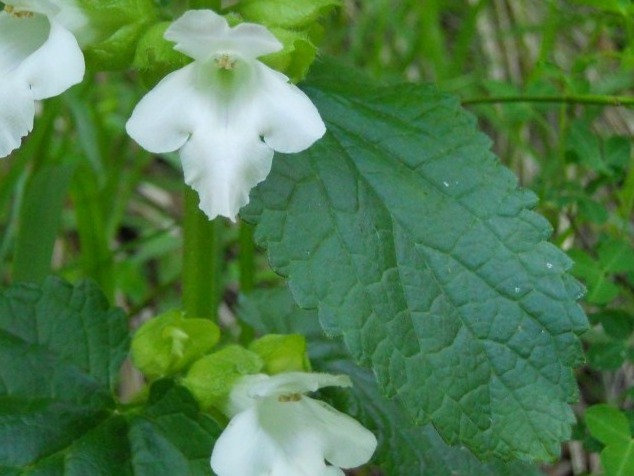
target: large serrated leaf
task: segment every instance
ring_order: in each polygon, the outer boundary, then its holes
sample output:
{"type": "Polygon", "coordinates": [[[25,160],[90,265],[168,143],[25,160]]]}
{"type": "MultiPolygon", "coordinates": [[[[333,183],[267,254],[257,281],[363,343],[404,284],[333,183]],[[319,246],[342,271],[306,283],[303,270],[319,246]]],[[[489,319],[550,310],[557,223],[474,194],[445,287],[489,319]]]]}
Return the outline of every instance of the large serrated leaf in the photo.
{"type": "Polygon", "coordinates": [[[73,286],[51,277],[41,286],[17,284],[0,293],[0,474],[5,475],[131,475],[166,476],[175,474],[210,475],[209,454],[220,429],[210,418],[199,412],[197,403],[186,390],[168,381],[157,382],[151,389],[148,401],[136,407],[123,407],[116,402],[115,393],[119,370],[128,350],[127,318],[121,310],[111,309],[96,285],[86,282],[73,286]]]}
{"type": "Polygon", "coordinates": [[[257,224],[256,240],[267,249],[273,269],[288,277],[295,300],[304,308],[317,308],[324,329],[341,334],[354,359],[372,368],[385,395],[397,395],[411,416],[421,423],[432,422],[447,442],[464,444],[480,457],[548,459],[557,454],[560,442],[568,438],[574,417],[568,405],[578,395],[571,367],[580,364],[581,353],[576,334],[586,328],[586,318],[576,302],[583,288],[566,273],[572,262],[559,250],[545,241],[552,231],[546,220],[529,209],[535,204],[534,194],[518,189],[515,177],[489,152],[489,140],[476,130],[474,118],[461,109],[457,100],[428,87],[416,85],[377,86],[348,79],[355,73],[328,65],[319,67],[305,89],[317,106],[329,129],[325,137],[303,154],[276,157],[270,177],[253,191],[251,204],[242,215],[257,224]]]}
{"type": "Polygon", "coordinates": [[[387,475],[472,476],[532,476],[542,474],[537,468],[521,462],[506,463],[498,461],[482,463],[465,448],[452,448],[444,443],[432,425],[417,427],[396,402],[390,401],[381,395],[371,372],[354,364],[341,341],[327,339],[320,328],[315,311],[302,310],[297,307],[287,289],[282,288],[255,291],[240,300],[240,318],[260,333],[301,333],[307,337],[312,364],[320,371],[349,375],[354,383],[353,389],[329,392],[331,399],[336,407],[352,415],[379,437],[379,447],[371,462],[381,467],[387,475]]]}

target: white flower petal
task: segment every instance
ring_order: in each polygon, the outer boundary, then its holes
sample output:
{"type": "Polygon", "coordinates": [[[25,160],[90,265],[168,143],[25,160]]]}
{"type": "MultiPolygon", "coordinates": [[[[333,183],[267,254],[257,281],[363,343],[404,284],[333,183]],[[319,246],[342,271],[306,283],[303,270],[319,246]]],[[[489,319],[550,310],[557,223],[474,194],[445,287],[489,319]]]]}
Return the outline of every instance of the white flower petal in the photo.
{"type": "Polygon", "coordinates": [[[214,447],[211,459],[212,468],[220,476],[236,475],[251,476],[269,475],[274,476],[340,476],[344,473],[338,468],[353,468],[366,463],[375,451],[377,443],[375,436],[353,419],[324,403],[302,395],[301,391],[336,385],[349,386],[351,381],[345,376],[292,372],[271,377],[261,374],[242,377],[230,394],[230,402],[236,407],[243,407],[240,411],[232,415],[232,419],[214,447]]]}
{"type": "Polygon", "coordinates": [[[256,63],[259,73],[259,89],[257,100],[260,104],[254,107],[263,112],[262,123],[262,134],[266,143],[276,151],[284,153],[293,153],[303,151],[324,135],[326,129],[317,109],[307,96],[297,87],[288,83],[288,77],[260,63],[256,63]]]}
{"type": "Polygon", "coordinates": [[[12,74],[19,65],[38,49],[43,46],[49,36],[50,28],[50,24],[47,18],[42,15],[35,15],[30,18],[17,18],[5,12],[0,12],[0,77],[12,74]]]}
{"type": "Polygon", "coordinates": [[[203,108],[206,101],[194,87],[196,65],[191,64],[168,75],[138,103],[126,125],[126,130],[129,135],[144,148],[153,153],[164,153],[174,151],[182,147],[196,128],[200,116],[204,114],[203,108]]]}
{"type": "Polygon", "coordinates": [[[58,95],[82,79],[84,72],[83,56],[73,35],[54,21],[42,14],[34,14],[30,17],[16,18],[3,11],[0,15],[0,79],[3,83],[0,97],[0,157],[4,157],[19,146],[21,139],[33,128],[34,101],[58,95]]]}
{"type": "Polygon", "coordinates": [[[264,475],[277,476],[331,476],[343,473],[326,465],[321,448],[320,436],[311,428],[302,401],[294,402],[280,403],[275,399],[268,399],[235,416],[215,444],[211,458],[212,469],[220,476],[260,476],[264,475]]]}
{"type": "Polygon", "coordinates": [[[44,99],[58,95],[82,80],[85,72],[85,67],[83,55],[75,37],[71,33],[53,20],[50,23],[50,32],[46,42],[20,65],[18,74],[30,85],[34,99],[44,99]]]}
{"type": "Polygon", "coordinates": [[[176,43],[175,49],[184,53],[197,60],[205,60],[218,54],[237,54],[246,58],[254,58],[281,50],[283,45],[264,27],[260,25],[245,23],[231,29],[224,18],[210,10],[190,10],[172,23],[165,33],[165,38],[176,43]]]}
{"type": "Polygon", "coordinates": [[[323,454],[326,460],[335,466],[343,468],[354,468],[367,462],[375,451],[377,444],[376,438],[372,433],[351,417],[334,409],[325,403],[308,397],[303,398],[306,413],[305,417],[319,434],[321,438],[323,454]]]}
{"type": "Polygon", "coordinates": [[[214,131],[210,123],[209,131],[196,132],[181,150],[181,157],[186,183],[199,193],[201,208],[211,220],[220,214],[234,221],[241,207],[249,202],[249,190],[265,179],[271,168],[273,151],[256,137],[243,137],[230,128],[214,131]]]}
{"type": "Polygon", "coordinates": [[[21,138],[28,134],[32,130],[35,111],[33,97],[31,91],[25,83],[13,80],[8,82],[6,78],[2,81],[7,81],[0,89],[0,103],[2,106],[0,109],[0,158],[5,157],[20,146],[21,138]]]}

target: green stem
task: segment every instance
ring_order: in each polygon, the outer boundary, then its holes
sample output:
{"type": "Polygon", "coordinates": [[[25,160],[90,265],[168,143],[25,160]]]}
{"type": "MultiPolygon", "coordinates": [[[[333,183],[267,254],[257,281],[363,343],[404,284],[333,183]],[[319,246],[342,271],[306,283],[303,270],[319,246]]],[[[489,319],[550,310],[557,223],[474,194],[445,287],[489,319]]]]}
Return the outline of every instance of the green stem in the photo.
{"type": "Polygon", "coordinates": [[[255,248],[253,232],[253,226],[242,221],[240,224],[239,238],[240,242],[240,255],[239,259],[240,271],[240,289],[241,293],[247,293],[253,290],[255,278],[255,248]]]}
{"type": "Polygon", "coordinates": [[[221,222],[218,220],[210,221],[198,207],[199,199],[197,193],[186,186],[185,193],[184,240],[183,249],[183,304],[186,314],[191,317],[217,319],[217,312],[222,293],[221,272],[222,261],[221,257],[222,249],[221,222]]]}
{"type": "Polygon", "coordinates": [[[463,100],[462,105],[488,104],[497,103],[552,103],[557,104],[561,103],[572,104],[597,105],[610,106],[634,106],[634,97],[620,96],[588,95],[575,96],[512,96],[490,97],[481,97],[463,100]]]}

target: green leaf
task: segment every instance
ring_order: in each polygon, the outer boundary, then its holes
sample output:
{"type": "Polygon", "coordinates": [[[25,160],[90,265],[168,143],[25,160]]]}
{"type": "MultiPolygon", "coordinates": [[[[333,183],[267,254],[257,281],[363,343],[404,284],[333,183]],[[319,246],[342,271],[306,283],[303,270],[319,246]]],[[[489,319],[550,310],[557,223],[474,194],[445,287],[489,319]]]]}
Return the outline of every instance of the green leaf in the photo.
{"type": "Polygon", "coordinates": [[[51,458],[66,448],[70,449],[75,441],[99,427],[114,407],[113,392],[116,384],[119,370],[127,351],[127,325],[125,317],[120,311],[111,309],[95,285],[86,282],[75,287],[49,277],[41,288],[33,285],[14,285],[0,295],[0,410],[0,465],[18,468],[31,465],[54,464],[51,458]]]}
{"type": "MultiPolygon", "coordinates": [[[[81,380],[76,380],[77,384],[88,388],[103,387],[102,393],[114,392],[122,362],[127,355],[128,341],[127,321],[122,311],[111,308],[96,285],[90,282],[83,282],[74,287],[55,278],[47,278],[41,287],[20,284],[10,287],[0,295],[0,335],[6,344],[0,351],[4,362],[14,362],[10,365],[0,365],[0,391],[14,396],[13,389],[30,389],[36,393],[25,395],[36,399],[40,388],[47,396],[49,381],[55,381],[57,372],[49,373],[58,362],[60,371],[85,375],[81,380]],[[37,364],[31,356],[39,356],[45,360],[37,364]],[[7,344],[14,350],[14,354],[6,353],[7,344]],[[35,375],[25,375],[26,368],[35,375]]],[[[64,381],[60,381],[59,391],[66,393],[64,381]]]]}
{"type": "Polygon", "coordinates": [[[585,413],[585,422],[592,436],[607,445],[627,444],[631,438],[631,434],[629,424],[625,415],[616,408],[610,405],[604,404],[599,404],[588,408],[585,413]]]}
{"type": "Polygon", "coordinates": [[[613,275],[617,273],[623,273],[634,270],[634,254],[631,245],[626,241],[615,239],[608,239],[598,245],[598,260],[594,259],[584,251],[577,249],[570,250],[570,256],[576,261],[573,270],[573,274],[583,280],[589,286],[586,300],[590,303],[602,305],[610,302],[620,294],[620,287],[613,282],[613,275]]]}
{"type": "Polygon", "coordinates": [[[601,462],[604,468],[604,476],[629,476],[634,474],[634,440],[631,440],[626,443],[620,443],[608,446],[601,453],[601,462]]]}
{"type": "Polygon", "coordinates": [[[600,322],[606,333],[608,335],[614,339],[621,340],[627,340],[634,331],[634,316],[625,311],[613,310],[606,310],[593,316],[598,322],[600,322]]]}
{"type": "Polygon", "coordinates": [[[50,273],[53,249],[60,223],[64,203],[75,165],[63,164],[61,165],[48,165],[43,167],[34,175],[30,181],[21,206],[16,246],[13,276],[15,280],[23,281],[40,282],[50,273]]]}
{"type": "Polygon", "coordinates": [[[150,390],[149,400],[143,406],[127,407],[119,406],[115,399],[117,376],[128,349],[127,319],[121,311],[109,307],[104,297],[94,284],[86,282],[74,286],[50,277],[41,286],[17,284],[0,293],[0,474],[29,475],[129,475],[166,476],[175,474],[210,475],[209,455],[220,430],[214,421],[200,413],[197,403],[185,389],[167,381],[158,381],[150,390]]]}
{"type": "Polygon", "coordinates": [[[340,341],[327,339],[320,328],[315,311],[300,310],[295,304],[288,290],[280,288],[257,291],[241,299],[239,316],[263,335],[269,332],[289,333],[300,332],[308,337],[311,359],[319,371],[348,374],[354,382],[353,388],[329,394],[335,406],[359,420],[380,438],[379,447],[372,461],[390,475],[408,475],[427,474],[437,476],[452,476],[458,474],[474,476],[499,476],[506,475],[529,476],[541,474],[537,468],[520,462],[508,463],[496,461],[485,464],[480,462],[466,448],[453,448],[446,445],[431,424],[418,428],[397,403],[386,399],[380,392],[371,371],[359,367],[351,361],[349,354],[340,341]]]}
{"type": "Polygon", "coordinates": [[[598,370],[609,371],[613,371],[618,369],[624,363],[628,356],[628,347],[626,343],[622,341],[612,341],[606,342],[601,342],[593,343],[588,350],[587,355],[588,363],[594,368],[598,370]]]}
{"type": "MultiPolygon", "coordinates": [[[[198,404],[188,391],[168,380],[164,380],[155,383],[152,387],[149,401],[143,410],[129,419],[129,444],[132,449],[131,465],[135,476],[169,476],[176,475],[207,476],[211,475],[209,460],[214,443],[222,431],[217,423],[208,416],[200,412],[198,404]]],[[[109,474],[119,474],[117,471],[109,474]]]]}
{"type": "Polygon", "coordinates": [[[610,273],[625,273],[634,271],[634,250],[631,244],[627,240],[609,239],[600,244],[598,251],[598,256],[602,269],[610,273]]]}
{"type": "Polygon", "coordinates": [[[577,388],[571,368],[583,361],[577,336],[588,324],[577,302],[583,288],[566,272],[572,263],[561,251],[545,241],[552,232],[546,220],[529,209],[537,200],[531,192],[518,190],[516,178],[491,155],[489,140],[476,130],[474,118],[462,110],[457,99],[425,86],[406,84],[377,87],[348,69],[323,64],[305,88],[327,123],[328,133],[308,151],[291,156],[277,155],[269,178],[252,192],[252,202],[242,216],[257,224],[256,240],[268,250],[270,263],[277,272],[288,277],[293,294],[300,307],[317,309],[324,329],[340,333],[355,360],[373,368],[383,394],[397,397],[418,424],[433,423],[446,442],[464,444],[481,457],[549,459],[559,454],[559,443],[569,437],[574,416],[567,403],[577,400],[577,388]]]}

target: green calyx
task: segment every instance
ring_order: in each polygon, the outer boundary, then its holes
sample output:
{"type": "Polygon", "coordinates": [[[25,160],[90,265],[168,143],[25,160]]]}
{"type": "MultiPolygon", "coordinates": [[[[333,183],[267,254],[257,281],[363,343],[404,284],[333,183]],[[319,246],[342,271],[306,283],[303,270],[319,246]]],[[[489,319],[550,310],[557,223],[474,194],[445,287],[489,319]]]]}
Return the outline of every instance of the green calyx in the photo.
{"type": "Polygon", "coordinates": [[[147,322],[137,331],[132,341],[132,358],[135,365],[147,376],[153,379],[173,375],[179,372],[209,352],[216,344],[220,337],[220,331],[217,325],[206,319],[185,318],[181,311],[170,311],[147,322]]]}
{"type": "Polygon", "coordinates": [[[256,353],[236,345],[230,345],[216,352],[199,359],[192,365],[182,383],[193,395],[204,410],[213,407],[219,410],[223,409],[236,380],[243,376],[260,372],[264,366],[262,358],[256,353]]]}
{"type": "Polygon", "coordinates": [[[254,341],[249,345],[249,349],[259,355],[264,363],[264,372],[271,375],[287,372],[299,371],[301,372],[310,371],[310,365],[307,354],[306,341],[304,336],[298,334],[286,335],[280,335],[270,334],[262,337],[254,341]]]}

